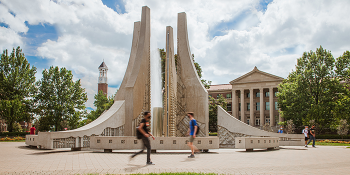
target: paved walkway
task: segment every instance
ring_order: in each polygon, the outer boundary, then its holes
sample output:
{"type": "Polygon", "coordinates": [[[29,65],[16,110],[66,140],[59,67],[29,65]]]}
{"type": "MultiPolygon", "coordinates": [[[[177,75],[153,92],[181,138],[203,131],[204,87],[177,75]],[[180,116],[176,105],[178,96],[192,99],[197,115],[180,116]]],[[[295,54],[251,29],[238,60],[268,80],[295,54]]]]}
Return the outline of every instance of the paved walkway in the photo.
{"type": "Polygon", "coordinates": [[[146,154],[140,155],[129,162],[129,157],[134,150],[119,152],[108,153],[88,151],[52,150],[46,150],[30,149],[26,147],[24,142],[0,142],[0,174],[86,174],[91,173],[108,174],[120,174],[162,172],[211,172],[221,174],[335,174],[350,174],[350,149],[345,147],[340,147],[320,146],[316,148],[292,147],[284,147],[279,150],[269,151],[260,150],[252,152],[248,152],[238,149],[228,149],[210,150],[210,153],[204,153],[200,154],[194,159],[188,159],[189,152],[181,152],[177,151],[152,154],[151,159],[156,165],[145,166],[146,154]]]}

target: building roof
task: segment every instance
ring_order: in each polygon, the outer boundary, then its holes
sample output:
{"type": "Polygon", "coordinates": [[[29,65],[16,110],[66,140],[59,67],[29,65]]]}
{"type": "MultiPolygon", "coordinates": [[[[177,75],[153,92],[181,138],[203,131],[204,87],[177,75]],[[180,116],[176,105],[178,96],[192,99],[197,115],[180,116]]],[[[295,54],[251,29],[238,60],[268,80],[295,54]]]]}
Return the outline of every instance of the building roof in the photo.
{"type": "Polygon", "coordinates": [[[210,85],[210,89],[209,87],[208,91],[225,90],[232,89],[232,85],[230,84],[220,84],[218,85],[210,85]]]}
{"type": "Polygon", "coordinates": [[[108,69],[108,68],[105,63],[104,60],[99,67],[100,70],[100,68],[104,68],[108,69]]]}
{"type": "Polygon", "coordinates": [[[264,75],[265,77],[269,77],[271,79],[276,79],[272,81],[282,81],[284,78],[271,74],[258,70],[259,69],[255,66],[253,70],[243,75],[242,76],[231,81],[230,84],[234,84],[240,81],[241,80],[246,78],[250,76],[255,73],[258,73],[264,75]]]}

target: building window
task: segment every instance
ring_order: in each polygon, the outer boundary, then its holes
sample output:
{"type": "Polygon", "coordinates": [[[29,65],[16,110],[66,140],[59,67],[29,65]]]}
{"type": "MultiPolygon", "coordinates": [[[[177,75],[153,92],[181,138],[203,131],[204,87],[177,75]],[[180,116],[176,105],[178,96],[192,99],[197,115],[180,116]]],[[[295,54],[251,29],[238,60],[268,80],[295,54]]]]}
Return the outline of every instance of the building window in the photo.
{"type": "Polygon", "coordinates": [[[256,110],[259,111],[260,111],[260,102],[257,102],[256,105],[256,110]]]}
{"type": "Polygon", "coordinates": [[[256,97],[260,97],[260,92],[257,92],[256,95],[256,97]]]}
{"type": "Polygon", "coordinates": [[[232,105],[231,104],[227,104],[227,111],[232,111],[232,105]]]}
{"type": "Polygon", "coordinates": [[[265,92],[265,97],[269,97],[269,92],[265,92]]]}
{"type": "Polygon", "coordinates": [[[270,124],[270,118],[266,118],[265,120],[265,124],[271,125],[270,124]]]}
{"type": "Polygon", "coordinates": [[[239,111],[241,111],[241,103],[239,103],[239,111]]]}
{"type": "Polygon", "coordinates": [[[233,94],[226,94],[226,98],[229,99],[231,99],[231,95],[233,94]]]}
{"type": "Polygon", "coordinates": [[[274,96],[277,97],[277,95],[278,91],[276,91],[275,93],[274,91],[274,96]]]}
{"type": "Polygon", "coordinates": [[[241,116],[239,116],[239,120],[241,120],[241,116]]]}
{"type": "Polygon", "coordinates": [[[265,110],[270,110],[270,103],[269,102],[265,102],[265,110]]]}
{"type": "Polygon", "coordinates": [[[247,93],[247,98],[250,98],[250,93],[247,93]]]}
{"type": "Polygon", "coordinates": [[[278,110],[278,102],[275,102],[275,110],[278,110]]]}
{"type": "Polygon", "coordinates": [[[260,126],[260,119],[256,119],[255,121],[255,125],[258,126],[260,126]]]}
{"type": "Polygon", "coordinates": [[[249,123],[250,119],[247,119],[247,123],[249,126],[249,123]]]}
{"type": "Polygon", "coordinates": [[[247,111],[251,110],[250,109],[250,103],[247,103],[247,111]]]}

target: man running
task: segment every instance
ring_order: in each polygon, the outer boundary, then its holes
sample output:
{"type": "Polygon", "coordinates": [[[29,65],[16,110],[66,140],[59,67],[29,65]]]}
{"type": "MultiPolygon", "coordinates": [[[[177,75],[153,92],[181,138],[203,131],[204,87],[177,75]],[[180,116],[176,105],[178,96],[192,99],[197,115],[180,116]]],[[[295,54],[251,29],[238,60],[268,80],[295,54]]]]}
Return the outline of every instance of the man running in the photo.
{"type": "Polygon", "coordinates": [[[153,139],[154,141],[155,139],[155,138],[149,131],[149,121],[151,117],[150,112],[146,111],[145,113],[144,111],[144,118],[140,123],[137,129],[142,135],[142,140],[144,145],[141,151],[137,152],[133,155],[132,154],[131,159],[135,157],[136,155],[141,154],[144,150],[145,146],[147,149],[147,160],[146,164],[149,165],[155,165],[155,164],[151,162],[150,157],[151,149],[150,142],[148,138],[149,137],[151,136],[153,139]]]}
{"type": "Polygon", "coordinates": [[[195,150],[196,152],[200,152],[199,151],[195,145],[193,145],[193,142],[196,136],[196,134],[198,127],[196,120],[194,118],[194,113],[192,112],[188,112],[187,115],[190,118],[189,127],[187,134],[188,136],[189,134],[189,140],[188,145],[191,149],[191,155],[187,157],[189,158],[193,158],[195,157],[194,154],[195,150]]]}

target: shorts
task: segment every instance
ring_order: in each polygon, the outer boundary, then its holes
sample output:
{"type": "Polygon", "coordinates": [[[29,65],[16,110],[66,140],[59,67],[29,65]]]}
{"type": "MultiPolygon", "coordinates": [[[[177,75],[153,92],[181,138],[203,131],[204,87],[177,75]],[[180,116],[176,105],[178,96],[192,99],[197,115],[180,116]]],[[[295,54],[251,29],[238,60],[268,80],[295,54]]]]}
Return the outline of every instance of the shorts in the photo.
{"type": "Polygon", "coordinates": [[[194,139],[193,135],[190,135],[189,140],[190,144],[191,143],[195,140],[194,139]]]}
{"type": "Polygon", "coordinates": [[[307,137],[305,137],[305,141],[306,141],[310,138],[307,137]]]}

